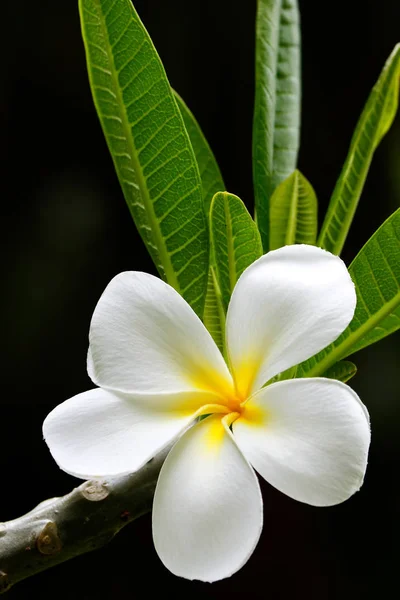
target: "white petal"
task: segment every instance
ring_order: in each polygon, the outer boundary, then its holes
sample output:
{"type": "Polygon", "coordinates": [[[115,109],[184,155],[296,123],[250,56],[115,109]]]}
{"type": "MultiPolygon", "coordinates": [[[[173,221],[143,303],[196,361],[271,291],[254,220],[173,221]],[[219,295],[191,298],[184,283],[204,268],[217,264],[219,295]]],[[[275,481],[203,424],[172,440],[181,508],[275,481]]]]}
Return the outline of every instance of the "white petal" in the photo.
{"type": "Polygon", "coordinates": [[[183,397],[175,398],[164,398],[165,411],[157,410],[158,397],[146,405],[150,398],[141,404],[101,389],[94,389],[75,396],[56,407],[46,418],[43,425],[44,437],[55,460],[62,470],[82,479],[127,474],[137,470],[179,434],[193,419],[193,411],[187,410],[183,397]],[[166,411],[172,405],[177,409],[166,411]]]}
{"type": "Polygon", "coordinates": [[[221,418],[213,416],[202,421],[184,434],[170,452],[162,468],[155,493],[153,509],[153,535],[155,547],[163,563],[172,573],[186,578],[212,582],[230,576],[244,565],[252,553],[258,541],[262,528],[262,500],[256,475],[237,447],[228,428],[222,424],[221,418]]]}
{"type": "Polygon", "coordinates": [[[178,392],[202,389],[215,389],[219,392],[232,385],[232,380],[222,356],[204,325],[185,301],[173,288],[152,275],[138,272],[125,272],[115,277],[106,288],[95,309],[90,328],[90,351],[88,359],[88,371],[93,382],[104,388],[127,393],[149,393],[178,392]]]}
{"type": "Polygon", "coordinates": [[[307,359],[336,339],[352,320],[356,304],[355,288],[345,265],[341,259],[320,248],[304,245],[291,245],[270,252],[256,261],[244,271],[233,292],[227,315],[227,342],[229,353],[239,390],[244,397],[257,390],[275,375],[307,359]]]}
{"type": "Polygon", "coordinates": [[[369,418],[367,410],[353,390],[342,382],[321,378],[286,380],[270,385],[258,392],[248,403],[242,417],[233,423],[233,431],[236,442],[252,465],[269,483],[292,498],[316,506],[327,506],[337,504],[347,499],[361,487],[366,470],[370,436],[369,418]]]}

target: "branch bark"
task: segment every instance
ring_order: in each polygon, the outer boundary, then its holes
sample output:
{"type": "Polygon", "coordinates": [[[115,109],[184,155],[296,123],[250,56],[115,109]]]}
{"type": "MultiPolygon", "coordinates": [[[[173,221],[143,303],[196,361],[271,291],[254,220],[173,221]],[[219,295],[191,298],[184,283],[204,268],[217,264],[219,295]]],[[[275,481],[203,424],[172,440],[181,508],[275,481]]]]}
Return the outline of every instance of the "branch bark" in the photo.
{"type": "Polygon", "coordinates": [[[169,447],[150,461],[136,473],[123,477],[89,481],[85,482],[64,497],[50,499],[41,503],[29,513],[17,519],[0,524],[0,594],[9,590],[15,583],[67,560],[101,547],[108,542],[127,524],[150,510],[159,472],[168,452],[169,447]]]}

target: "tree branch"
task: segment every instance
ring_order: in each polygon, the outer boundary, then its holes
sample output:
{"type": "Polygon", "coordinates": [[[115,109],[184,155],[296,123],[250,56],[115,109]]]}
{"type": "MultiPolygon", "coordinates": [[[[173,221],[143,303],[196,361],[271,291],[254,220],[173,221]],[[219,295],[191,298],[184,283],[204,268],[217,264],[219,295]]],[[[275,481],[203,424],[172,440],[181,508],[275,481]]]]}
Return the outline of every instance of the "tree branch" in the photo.
{"type": "Polygon", "coordinates": [[[17,582],[60,563],[103,546],[108,542],[127,524],[151,509],[153,495],[159,472],[168,452],[169,448],[150,461],[136,473],[127,476],[102,480],[87,481],[63,497],[46,500],[24,516],[8,522],[0,524],[0,594],[6,592],[17,582]]]}

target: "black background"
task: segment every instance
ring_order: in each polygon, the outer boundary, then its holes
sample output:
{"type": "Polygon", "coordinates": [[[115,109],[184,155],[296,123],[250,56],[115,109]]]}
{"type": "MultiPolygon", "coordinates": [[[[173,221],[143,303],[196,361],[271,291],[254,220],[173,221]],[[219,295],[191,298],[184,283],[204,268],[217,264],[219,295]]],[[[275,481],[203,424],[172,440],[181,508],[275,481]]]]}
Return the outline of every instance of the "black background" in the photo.
{"type": "MultiPolygon", "coordinates": [[[[7,0],[2,5],[2,83],[0,88],[1,176],[3,262],[2,277],[3,370],[0,421],[1,482],[0,521],[17,517],[46,497],[64,494],[78,482],[58,469],[42,440],[41,424],[48,411],[65,399],[92,386],[85,371],[88,329],[92,311],[104,287],[116,273],[131,268],[155,273],[129,217],[93,106],[88,85],[76,0],[7,0]]],[[[127,527],[107,548],[65,564],[17,585],[9,593],[10,600],[32,597],[68,599],[130,598],[153,594],[216,598],[237,597],[334,600],[397,597],[400,525],[400,417],[398,407],[399,338],[397,334],[355,356],[359,371],[352,383],[371,412],[373,438],[368,472],[362,491],[342,505],[324,510],[297,503],[264,484],[265,524],[261,541],[246,567],[230,579],[212,585],[188,582],[171,575],[160,563],[152,546],[150,515],[127,527]]],[[[135,5],[151,35],[173,85],[195,113],[220,163],[228,188],[252,206],[251,137],[255,1],[209,0],[137,0],[135,5]]],[[[347,151],[351,134],[368,94],[394,44],[400,40],[400,3],[394,0],[338,0],[326,3],[300,1],[303,27],[303,98],[302,143],[298,166],[312,182],[320,199],[320,220],[347,151]]],[[[343,257],[348,263],[377,227],[400,203],[400,119],[396,122],[377,151],[343,257]]]]}

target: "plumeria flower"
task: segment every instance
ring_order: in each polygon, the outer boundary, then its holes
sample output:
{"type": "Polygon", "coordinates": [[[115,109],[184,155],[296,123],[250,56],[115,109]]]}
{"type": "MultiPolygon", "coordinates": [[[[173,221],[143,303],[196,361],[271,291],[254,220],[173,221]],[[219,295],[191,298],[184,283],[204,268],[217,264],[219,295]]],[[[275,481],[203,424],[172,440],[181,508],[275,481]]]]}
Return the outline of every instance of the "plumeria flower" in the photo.
{"type": "Polygon", "coordinates": [[[243,566],[251,555],[262,531],[263,505],[255,469],[269,483],[292,498],[318,507],[342,503],[361,487],[366,468],[370,437],[369,414],[354,391],[341,382],[324,378],[290,379],[264,385],[278,374],[307,359],[336,339],[351,321],[356,305],[355,288],[342,260],[320,248],[296,244],[272,251],[255,262],[242,274],[232,294],[226,321],[227,364],[199,317],[173,288],[152,275],[139,272],[122,272],[111,281],[96,306],[91,322],[88,373],[98,388],[77,395],[55,408],[44,421],[44,436],[59,467],[80,478],[115,476],[134,472],[176,438],[160,472],[153,504],[153,540],[159,557],[170,571],[185,578],[214,581],[230,576],[243,566]]]}

